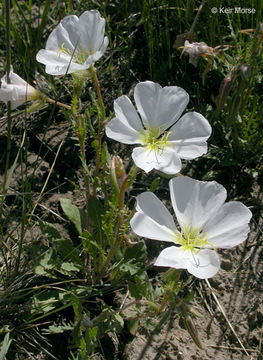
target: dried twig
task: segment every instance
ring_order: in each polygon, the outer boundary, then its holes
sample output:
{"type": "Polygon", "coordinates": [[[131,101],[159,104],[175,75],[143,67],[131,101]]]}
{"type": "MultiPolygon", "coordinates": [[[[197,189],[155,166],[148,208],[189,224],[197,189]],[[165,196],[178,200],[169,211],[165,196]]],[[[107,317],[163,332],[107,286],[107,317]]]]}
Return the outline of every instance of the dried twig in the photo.
{"type": "Polygon", "coordinates": [[[212,295],[214,298],[216,302],[218,307],[226,321],[229,327],[236,338],[242,349],[248,357],[249,355],[243,344],[237,334],[230,321],[227,316],[225,311],[219,301],[208,280],[209,279],[205,279],[207,285],[211,291],[212,295]]]}

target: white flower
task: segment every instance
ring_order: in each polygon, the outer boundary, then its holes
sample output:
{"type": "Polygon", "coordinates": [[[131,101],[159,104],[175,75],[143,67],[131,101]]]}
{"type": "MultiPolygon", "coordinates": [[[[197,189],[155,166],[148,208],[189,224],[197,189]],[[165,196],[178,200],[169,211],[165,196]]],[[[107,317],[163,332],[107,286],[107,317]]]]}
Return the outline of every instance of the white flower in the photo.
{"type": "Polygon", "coordinates": [[[9,74],[10,84],[7,83],[6,75],[1,79],[0,100],[6,103],[11,100],[11,108],[12,110],[24,103],[31,100],[36,100],[39,96],[38,91],[30,85],[18,75],[11,70],[9,74]]]}
{"type": "Polygon", "coordinates": [[[152,192],[144,192],[137,197],[137,210],[130,223],[133,230],[137,235],[151,239],[171,242],[177,245],[163,249],[157,259],[154,265],[171,267],[179,269],[186,269],[195,276],[202,279],[211,277],[215,275],[219,269],[220,265],[220,261],[216,249],[218,248],[229,249],[239,244],[246,239],[249,229],[248,224],[252,215],[249,209],[243,204],[237,201],[233,201],[225,203],[226,197],[226,191],[223,186],[214,181],[210,182],[197,181],[185,176],[180,176],[170,180],[169,184],[172,205],[180,227],[180,231],[176,226],[172,216],[160,200],[152,192]]]}
{"type": "Polygon", "coordinates": [[[188,53],[189,55],[189,63],[190,63],[196,67],[200,56],[206,56],[204,57],[211,56],[213,53],[213,48],[209,47],[206,43],[202,42],[196,42],[190,43],[187,39],[184,44],[184,47],[183,52],[188,53]]]}
{"type": "Polygon", "coordinates": [[[114,101],[115,117],[106,125],[106,134],[108,137],[126,144],[140,144],[143,146],[137,147],[133,150],[132,157],[137,166],[147,172],[151,171],[154,168],[168,174],[175,174],[181,170],[181,159],[191,160],[207,152],[207,145],[206,141],[211,133],[211,127],[208,122],[201,114],[194,112],[190,112],[185,114],[180,118],[188,103],[189,99],[189,95],[182,88],[174,86],[169,86],[162,88],[159,84],[149,81],[137,83],[134,93],[135,101],[139,115],[128,97],[124,95],[114,101]]]}
{"type": "Polygon", "coordinates": [[[67,73],[72,73],[88,69],[92,64],[102,57],[108,45],[108,38],[104,37],[105,25],[105,19],[101,17],[99,12],[96,10],[89,10],[91,11],[86,11],[78,18],[77,16],[73,15],[66,16],[51,33],[47,41],[46,48],[39,51],[36,57],[37,61],[46,65],[46,73],[53,75],[63,75],[67,73]]]}

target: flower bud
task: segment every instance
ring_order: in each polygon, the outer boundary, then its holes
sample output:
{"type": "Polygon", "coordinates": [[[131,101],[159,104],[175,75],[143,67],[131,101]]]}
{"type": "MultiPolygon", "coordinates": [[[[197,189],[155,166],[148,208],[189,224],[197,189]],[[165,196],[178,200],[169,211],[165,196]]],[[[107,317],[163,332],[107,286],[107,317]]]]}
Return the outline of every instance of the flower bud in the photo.
{"type": "Polygon", "coordinates": [[[241,65],[240,68],[241,75],[246,79],[248,79],[251,75],[251,69],[249,65],[245,63],[241,65]]]}
{"type": "Polygon", "coordinates": [[[115,174],[118,186],[120,188],[123,182],[127,175],[124,167],[122,159],[117,155],[112,157],[111,166],[111,171],[115,174]]]}
{"type": "Polygon", "coordinates": [[[194,324],[190,316],[188,314],[183,320],[186,328],[191,337],[197,346],[198,348],[202,349],[202,345],[198,335],[198,333],[194,324]]]}
{"type": "Polygon", "coordinates": [[[230,90],[232,82],[232,78],[231,74],[228,74],[223,80],[220,86],[219,93],[217,100],[217,111],[220,111],[225,102],[230,90]]]}
{"type": "Polygon", "coordinates": [[[9,74],[9,78],[10,82],[8,83],[6,74],[1,80],[0,96],[0,100],[6,103],[9,101],[11,102],[11,108],[12,110],[26,102],[31,100],[36,101],[39,97],[39,92],[33,87],[24,80],[11,69],[9,74]]]}

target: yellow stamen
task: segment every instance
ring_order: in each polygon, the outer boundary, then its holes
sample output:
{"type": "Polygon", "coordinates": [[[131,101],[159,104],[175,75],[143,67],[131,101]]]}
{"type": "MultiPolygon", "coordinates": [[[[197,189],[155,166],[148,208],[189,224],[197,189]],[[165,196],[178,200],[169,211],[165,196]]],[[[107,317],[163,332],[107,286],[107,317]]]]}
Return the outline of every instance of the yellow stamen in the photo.
{"type": "Polygon", "coordinates": [[[144,129],[141,135],[141,139],[142,141],[146,146],[148,150],[153,151],[160,154],[163,152],[165,147],[169,144],[168,139],[170,132],[164,132],[161,136],[161,127],[155,128],[149,128],[145,130],[144,129]]]}
{"type": "Polygon", "coordinates": [[[79,48],[76,48],[74,52],[73,52],[69,49],[64,47],[64,41],[61,45],[60,49],[57,50],[58,58],[60,58],[61,54],[64,53],[64,54],[72,56],[73,54],[72,61],[74,62],[83,65],[90,54],[91,56],[93,52],[90,50],[86,51],[79,48]]]}
{"type": "Polygon", "coordinates": [[[64,47],[64,43],[65,45],[64,41],[61,45],[61,48],[57,50],[58,57],[59,59],[62,53],[66,53],[66,54],[70,55],[70,50],[64,47]]]}
{"type": "Polygon", "coordinates": [[[208,234],[206,233],[200,233],[199,229],[197,228],[188,228],[184,226],[183,226],[180,233],[178,232],[175,233],[175,243],[179,244],[181,245],[183,250],[188,250],[196,254],[206,246],[212,247],[212,249],[216,251],[215,247],[210,243],[208,241],[208,234]]]}

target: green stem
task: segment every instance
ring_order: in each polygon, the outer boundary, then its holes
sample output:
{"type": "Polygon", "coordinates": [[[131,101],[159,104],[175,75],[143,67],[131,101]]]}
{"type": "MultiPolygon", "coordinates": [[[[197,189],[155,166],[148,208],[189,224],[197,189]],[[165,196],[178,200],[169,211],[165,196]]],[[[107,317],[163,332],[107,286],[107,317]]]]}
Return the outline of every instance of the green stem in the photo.
{"type": "Polygon", "coordinates": [[[101,109],[102,109],[103,117],[102,121],[103,120],[105,120],[105,109],[101,93],[99,82],[95,71],[93,71],[93,77],[96,90],[97,94],[101,109]]]}
{"type": "Polygon", "coordinates": [[[98,175],[100,163],[101,154],[102,146],[101,147],[103,131],[105,124],[105,108],[102,97],[99,82],[94,67],[92,66],[90,70],[92,74],[95,87],[97,95],[101,110],[101,119],[99,119],[98,128],[97,138],[98,144],[97,152],[95,169],[94,176],[95,177],[98,175]]]}
{"type": "Polygon", "coordinates": [[[106,271],[106,270],[109,266],[114,254],[118,248],[120,242],[119,235],[119,230],[123,222],[121,210],[123,209],[124,205],[124,197],[126,189],[130,187],[133,183],[136,177],[138,170],[137,166],[133,165],[130,170],[129,173],[126,177],[122,184],[119,194],[118,205],[118,211],[116,228],[115,233],[115,238],[113,243],[102,266],[102,269],[98,277],[99,280],[103,277],[106,271]]]}
{"type": "MultiPolygon", "coordinates": [[[[85,186],[85,190],[86,210],[86,230],[90,233],[91,233],[90,220],[88,214],[88,202],[90,194],[89,188],[89,184],[87,170],[87,166],[85,148],[85,136],[83,137],[81,133],[80,135],[77,131],[77,134],[79,142],[81,156],[81,160],[82,164],[83,174],[85,186]]],[[[83,122],[83,115],[81,115],[81,126],[80,124],[81,129],[82,129],[84,125],[83,122]]]]}
{"type": "MultiPolygon", "coordinates": [[[[119,211],[121,211],[124,205],[124,198],[125,192],[128,186],[127,185],[129,177],[128,175],[127,175],[121,186],[119,193],[118,205],[119,211]]],[[[121,220],[120,216],[119,215],[118,219],[121,220]]]]}
{"type": "Polygon", "coordinates": [[[20,238],[18,244],[18,251],[15,264],[14,276],[16,277],[19,271],[20,265],[21,253],[22,255],[23,242],[25,234],[26,213],[25,199],[23,194],[22,216],[21,221],[21,225],[20,238]]]}
{"type": "Polygon", "coordinates": [[[6,59],[7,65],[6,63],[7,79],[7,83],[10,83],[9,75],[11,67],[11,57],[10,38],[10,0],[5,0],[6,8],[6,48],[6,59]]]}
{"type": "MultiPolygon", "coordinates": [[[[6,191],[7,191],[6,186],[7,181],[9,164],[10,160],[11,146],[11,104],[10,100],[7,104],[7,118],[8,122],[7,127],[7,149],[5,167],[3,179],[3,184],[2,195],[0,210],[0,220],[2,217],[3,209],[6,191]]],[[[5,2],[6,8],[6,14],[5,12],[6,18],[6,78],[8,85],[10,82],[9,74],[11,69],[11,60],[10,37],[10,0],[6,0],[5,2]]]]}
{"type": "MultiPolygon", "coordinates": [[[[86,136],[86,132],[84,116],[82,115],[76,114],[75,123],[75,132],[77,136],[80,148],[80,154],[82,166],[82,170],[84,179],[85,189],[86,216],[86,228],[87,232],[91,234],[92,232],[91,221],[89,216],[89,212],[88,205],[90,195],[89,180],[89,175],[87,167],[85,147],[86,136]]],[[[91,270],[92,270],[91,261],[91,257],[90,255],[86,253],[84,258],[85,264],[86,269],[87,267],[87,275],[90,281],[92,282],[91,270]]]]}
{"type": "Polygon", "coordinates": [[[197,13],[190,29],[189,34],[192,37],[194,34],[194,30],[198,20],[201,12],[206,0],[203,0],[201,4],[198,9],[197,13]]]}
{"type": "MultiPolygon", "coordinates": [[[[89,216],[88,205],[90,194],[90,177],[89,172],[87,166],[85,146],[86,144],[87,125],[84,118],[84,115],[80,114],[79,104],[79,100],[84,89],[85,83],[85,79],[76,75],[75,77],[73,73],[73,91],[72,104],[70,108],[73,119],[73,126],[76,136],[77,136],[80,149],[80,155],[82,166],[82,170],[84,181],[85,190],[86,224],[86,229],[89,234],[93,233],[92,232],[91,221],[89,216]]],[[[92,283],[91,268],[91,256],[87,253],[85,253],[84,258],[84,265],[87,270],[87,276],[92,283]]],[[[56,102],[56,105],[62,106],[61,103],[56,102]]]]}

